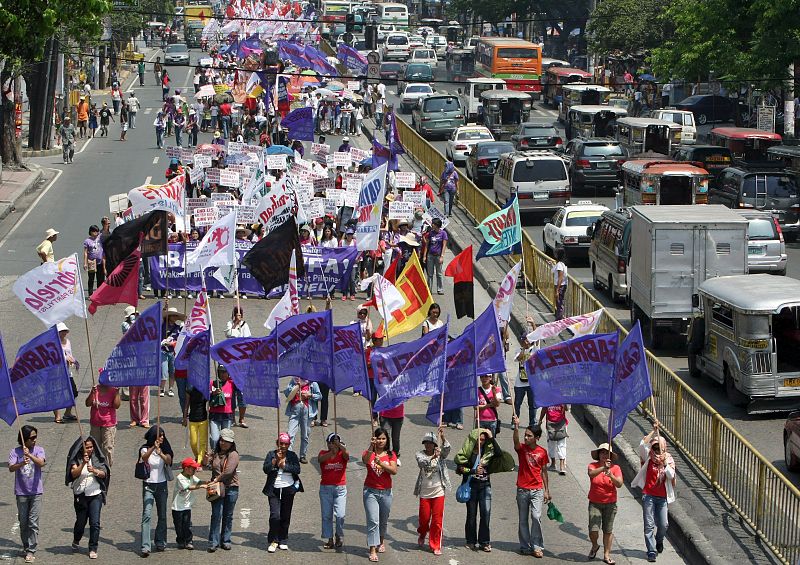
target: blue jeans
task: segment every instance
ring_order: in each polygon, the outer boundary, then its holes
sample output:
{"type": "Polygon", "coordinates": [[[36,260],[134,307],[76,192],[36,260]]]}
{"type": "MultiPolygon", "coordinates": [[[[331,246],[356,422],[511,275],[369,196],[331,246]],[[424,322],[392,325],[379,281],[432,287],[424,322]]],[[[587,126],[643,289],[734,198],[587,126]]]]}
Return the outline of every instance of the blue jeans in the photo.
{"type": "Polygon", "coordinates": [[[470,545],[478,544],[483,545],[490,543],[491,492],[491,485],[489,481],[479,481],[470,479],[471,493],[470,500],[466,503],[467,511],[465,526],[465,533],[466,543],[470,545]],[[480,510],[480,523],[477,522],[479,508],[480,510]]]}
{"type": "Polygon", "coordinates": [[[642,498],[642,502],[644,529],[644,534],[648,557],[657,555],[656,543],[662,543],[668,528],[668,507],[666,498],[644,494],[642,498]]]}
{"type": "Polygon", "coordinates": [[[153,504],[155,503],[157,511],[157,522],[154,541],[156,548],[164,548],[167,543],[167,520],[168,498],[168,484],[166,481],[161,483],[150,483],[142,481],[143,507],[141,521],[141,548],[143,552],[151,552],[151,517],[153,504]]]}
{"type": "Polygon", "coordinates": [[[174,358],[175,358],[174,354],[161,351],[161,388],[166,389],[169,379],[174,377],[174,358]]]}
{"type": "Polygon", "coordinates": [[[74,507],[76,518],[73,529],[73,543],[79,544],[83,536],[86,524],[88,519],[90,529],[88,548],[91,551],[96,551],[98,547],[100,530],[100,516],[103,503],[103,498],[101,493],[90,497],[81,494],[79,495],[74,495],[74,507]]]}
{"type": "Polygon", "coordinates": [[[442,196],[444,203],[444,213],[449,217],[452,213],[452,208],[455,196],[455,191],[452,192],[448,190],[444,190],[442,196]]]}
{"type": "Polygon", "coordinates": [[[514,409],[519,418],[521,415],[520,409],[521,410],[523,399],[527,398],[528,415],[529,421],[528,425],[533,426],[536,422],[536,408],[534,403],[533,393],[529,385],[522,387],[515,387],[514,390],[515,395],[514,398],[514,409]]]}
{"type": "Polygon", "coordinates": [[[544,497],[544,491],[541,489],[532,490],[528,489],[517,488],[516,498],[519,516],[519,522],[518,535],[521,551],[526,552],[531,552],[538,549],[543,549],[543,537],[541,525],[541,520],[542,508],[544,497]]]}
{"type": "Polygon", "coordinates": [[[183,126],[179,126],[176,124],[174,129],[175,133],[175,141],[177,146],[182,147],[182,138],[183,126]]]}
{"type": "Polygon", "coordinates": [[[290,450],[294,450],[294,441],[299,429],[301,435],[300,448],[298,453],[301,458],[306,457],[309,444],[309,410],[302,401],[289,406],[289,412],[288,433],[291,439],[290,450]]]}
{"type": "Polygon", "coordinates": [[[185,401],[185,397],[187,386],[187,378],[176,378],[175,380],[181,413],[182,415],[184,412],[185,401]]]}
{"type": "Polygon", "coordinates": [[[380,490],[366,487],[363,491],[363,500],[366,516],[368,544],[369,547],[375,547],[379,546],[386,533],[393,495],[391,489],[380,490]]]}
{"type": "Polygon", "coordinates": [[[209,413],[209,431],[211,442],[210,446],[212,450],[216,449],[217,442],[218,442],[221,430],[232,428],[233,424],[233,414],[209,413]]]}
{"type": "Polygon", "coordinates": [[[447,410],[443,412],[442,420],[443,424],[463,424],[462,408],[458,408],[451,410],[447,410]]]}
{"type": "Polygon", "coordinates": [[[16,495],[16,502],[20,529],[20,533],[23,549],[27,553],[35,554],[38,547],[39,519],[43,495],[39,494],[37,495],[16,495]]]}
{"type": "Polygon", "coordinates": [[[164,130],[163,128],[156,128],[156,133],[157,147],[159,148],[163,148],[163,144],[164,130]]]}
{"type": "Polygon", "coordinates": [[[231,117],[228,115],[224,116],[220,116],[221,125],[222,129],[222,134],[225,139],[229,138],[229,133],[231,122],[231,117]]]}
{"type": "Polygon", "coordinates": [[[230,544],[231,540],[233,517],[239,491],[238,487],[233,486],[231,487],[226,487],[225,496],[217,500],[212,503],[212,509],[211,522],[209,532],[209,546],[216,548],[221,544],[230,544]]]}
{"type": "Polygon", "coordinates": [[[345,484],[340,486],[332,485],[321,485],[319,493],[321,511],[322,531],[322,539],[329,539],[333,537],[333,525],[335,521],[335,535],[340,538],[343,537],[343,528],[346,511],[347,488],[345,484]]]}

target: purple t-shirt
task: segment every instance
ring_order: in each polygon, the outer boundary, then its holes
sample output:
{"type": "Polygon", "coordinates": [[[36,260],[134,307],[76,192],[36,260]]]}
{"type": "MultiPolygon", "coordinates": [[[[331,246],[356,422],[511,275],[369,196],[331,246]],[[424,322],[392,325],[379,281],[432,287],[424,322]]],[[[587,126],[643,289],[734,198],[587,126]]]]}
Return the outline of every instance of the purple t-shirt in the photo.
{"type": "Polygon", "coordinates": [[[443,242],[449,241],[446,231],[441,229],[436,233],[432,230],[428,232],[427,236],[428,238],[428,246],[427,253],[431,255],[441,255],[443,250],[443,242]]]}
{"type": "Polygon", "coordinates": [[[94,239],[90,238],[86,238],[83,245],[87,251],[88,259],[98,261],[102,260],[103,255],[103,251],[101,243],[99,238],[94,239]]]}
{"type": "MultiPolygon", "coordinates": [[[[15,471],[15,495],[20,496],[29,496],[41,494],[43,493],[42,469],[32,461],[15,471]]],[[[8,461],[9,466],[23,461],[24,457],[22,447],[16,447],[10,451],[8,461]]],[[[32,451],[32,455],[38,458],[45,459],[45,450],[37,444],[32,451]]]]}

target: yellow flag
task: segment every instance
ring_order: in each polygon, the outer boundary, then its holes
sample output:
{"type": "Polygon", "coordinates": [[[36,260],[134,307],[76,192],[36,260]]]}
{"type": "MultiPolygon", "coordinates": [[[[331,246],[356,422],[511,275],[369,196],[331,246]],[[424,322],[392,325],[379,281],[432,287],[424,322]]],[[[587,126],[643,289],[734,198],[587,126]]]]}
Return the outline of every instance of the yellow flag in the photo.
{"type": "Polygon", "coordinates": [[[402,272],[394,283],[396,287],[404,297],[405,303],[403,307],[392,312],[388,333],[390,338],[411,330],[419,326],[427,317],[428,310],[433,301],[424,273],[421,267],[417,253],[412,253],[410,258],[402,272]]]}

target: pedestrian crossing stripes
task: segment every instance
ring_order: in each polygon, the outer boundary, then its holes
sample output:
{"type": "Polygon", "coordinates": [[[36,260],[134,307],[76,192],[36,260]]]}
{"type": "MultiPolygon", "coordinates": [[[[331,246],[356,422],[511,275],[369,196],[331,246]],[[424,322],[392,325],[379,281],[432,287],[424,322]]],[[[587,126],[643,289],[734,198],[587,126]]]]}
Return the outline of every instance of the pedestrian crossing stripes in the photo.
{"type": "Polygon", "coordinates": [[[144,109],[144,114],[147,115],[152,113],[153,108],[149,107],[144,109]]]}

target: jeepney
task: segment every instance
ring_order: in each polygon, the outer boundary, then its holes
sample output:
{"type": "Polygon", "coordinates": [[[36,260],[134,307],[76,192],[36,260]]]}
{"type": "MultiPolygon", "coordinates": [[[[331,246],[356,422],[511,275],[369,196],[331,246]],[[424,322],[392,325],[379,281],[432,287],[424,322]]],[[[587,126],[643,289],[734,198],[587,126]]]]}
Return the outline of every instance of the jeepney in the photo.
{"type": "Polygon", "coordinates": [[[769,161],[780,163],[783,168],[796,174],[800,174],[800,145],[775,145],[767,149],[767,156],[769,161]]]}
{"type": "Polygon", "coordinates": [[[559,121],[565,122],[570,108],[577,105],[599,105],[604,103],[611,90],[607,87],[596,85],[577,83],[571,84],[564,84],[561,89],[561,100],[558,106],[559,110],[559,121]]]}
{"type": "Polygon", "coordinates": [[[577,105],[570,109],[565,126],[565,134],[568,140],[578,137],[585,139],[595,137],[613,137],[617,118],[627,117],[627,110],[615,107],[602,105],[577,105]]]}
{"type": "Polygon", "coordinates": [[[711,130],[711,145],[730,148],[733,160],[743,162],[763,162],[768,160],[768,148],[782,144],[782,137],[777,133],[751,128],[727,127],[719,127],[711,130]]]}
{"type": "Polygon", "coordinates": [[[569,67],[554,66],[543,71],[542,86],[543,93],[542,96],[544,103],[556,108],[562,102],[564,85],[577,83],[588,84],[592,78],[591,74],[580,69],[569,67]]]}
{"type": "Polygon", "coordinates": [[[672,145],[680,144],[682,133],[682,126],[668,121],[649,118],[623,117],[617,120],[614,138],[622,144],[627,150],[629,155],[633,157],[646,153],[654,153],[662,155],[666,158],[671,154],[672,145]]]}
{"type": "Polygon", "coordinates": [[[708,204],[708,194],[709,172],[693,163],[653,159],[633,159],[622,164],[623,205],[627,207],[641,204],[668,205],[708,204]]]}
{"type": "Polygon", "coordinates": [[[496,140],[509,139],[518,131],[520,123],[527,122],[529,118],[532,104],[532,98],[528,93],[504,89],[483,91],[480,96],[482,111],[482,123],[492,132],[496,140]]]}
{"type": "Polygon", "coordinates": [[[800,405],[800,281],[789,277],[777,277],[767,274],[712,277],[698,286],[698,294],[693,296],[693,306],[700,309],[699,313],[692,321],[688,337],[688,363],[690,375],[694,377],[705,375],[724,386],[729,400],[734,406],[747,406],[748,413],[774,412],[795,409],[800,405]]]}

